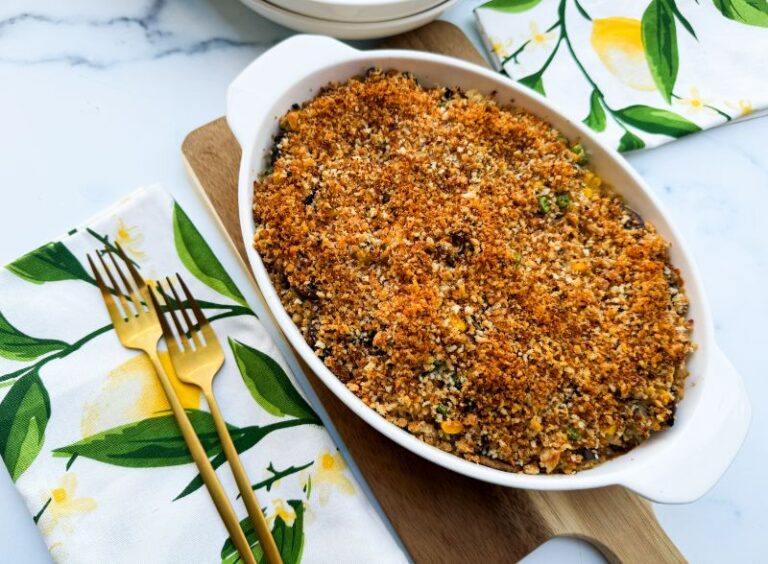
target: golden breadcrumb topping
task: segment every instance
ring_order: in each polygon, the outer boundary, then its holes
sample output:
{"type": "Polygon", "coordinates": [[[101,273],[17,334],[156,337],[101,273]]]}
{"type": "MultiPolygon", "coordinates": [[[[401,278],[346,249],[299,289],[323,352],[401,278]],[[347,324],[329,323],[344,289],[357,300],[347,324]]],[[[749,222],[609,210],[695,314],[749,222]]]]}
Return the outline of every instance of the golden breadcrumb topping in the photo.
{"type": "Polygon", "coordinates": [[[480,93],[420,86],[410,74],[372,70],[362,77],[326,87],[317,97],[283,116],[268,172],[254,186],[255,245],[288,312],[325,365],[371,408],[424,441],[475,462],[524,473],[573,472],[594,465],[633,447],[673,423],[676,404],[682,397],[686,360],[692,349],[686,299],[679,273],[669,262],[667,241],[584,166],[585,154],[544,121],[525,111],[502,106],[480,93]]]}

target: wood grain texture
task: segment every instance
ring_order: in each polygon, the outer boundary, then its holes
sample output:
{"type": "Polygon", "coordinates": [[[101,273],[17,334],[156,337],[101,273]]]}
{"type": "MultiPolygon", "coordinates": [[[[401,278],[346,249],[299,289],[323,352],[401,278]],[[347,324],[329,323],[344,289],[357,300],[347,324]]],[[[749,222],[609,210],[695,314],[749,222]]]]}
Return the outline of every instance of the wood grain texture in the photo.
{"type": "Polygon", "coordinates": [[[620,486],[612,486],[604,488],[571,492],[527,492],[528,499],[532,501],[537,514],[554,536],[570,536],[584,539],[594,544],[611,563],[662,562],[678,563],[687,561],[667,536],[656,520],[651,504],[639,496],[620,486]]]}
{"type": "Polygon", "coordinates": [[[440,21],[435,21],[419,29],[383,40],[382,47],[397,49],[410,49],[429,52],[451,56],[485,67],[490,68],[485,58],[474,46],[461,29],[448,22],[440,21]]]}
{"type": "MultiPolygon", "coordinates": [[[[574,492],[533,492],[499,487],[464,477],[417,457],[369,427],[340,402],[297,356],[304,371],[374,493],[414,561],[420,563],[515,562],[550,538],[561,535],[579,537],[594,543],[611,562],[685,562],[683,558],[656,522],[650,503],[620,487],[574,492]]],[[[190,133],[183,143],[182,153],[193,181],[203,193],[245,266],[247,261],[240,233],[237,204],[237,183],[240,149],[223,117],[190,133]]],[[[445,22],[435,22],[419,30],[387,40],[387,47],[423,49],[458,56],[485,66],[485,61],[459,29],[445,22]]]]}

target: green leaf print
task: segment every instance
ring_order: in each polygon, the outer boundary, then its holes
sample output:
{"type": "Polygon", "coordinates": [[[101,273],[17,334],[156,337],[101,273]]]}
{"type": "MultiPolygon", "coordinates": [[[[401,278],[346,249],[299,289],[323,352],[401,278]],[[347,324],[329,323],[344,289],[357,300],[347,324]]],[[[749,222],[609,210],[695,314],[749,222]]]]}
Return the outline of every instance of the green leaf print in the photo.
{"type": "Polygon", "coordinates": [[[288,500],[288,504],[294,509],[296,516],[294,523],[290,526],[279,516],[276,518],[272,533],[283,560],[284,564],[298,564],[301,560],[304,544],[303,521],[303,514],[304,508],[302,500],[288,500]]]}
{"type": "Polygon", "coordinates": [[[725,17],[738,22],[750,25],[764,27],[768,27],[768,0],[713,0],[713,4],[725,17]]]}
{"type": "Polygon", "coordinates": [[[67,280],[81,280],[89,282],[94,282],[77,259],[67,248],[63,243],[57,241],[47,244],[24,255],[6,267],[9,271],[30,282],[37,284],[67,280]]]}
{"type": "Polygon", "coordinates": [[[700,131],[699,126],[676,113],[667,110],[641,105],[634,105],[616,111],[616,115],[624,122],[646,132],[666,135],[678,138],[688,134],[700,131]]]}
{"type": "Polygon", "coordinates": [[[311,461],[301,466],[291,466],[279,472],[270,461],[267,471],[272,475],[257,483],[252,485],[253,490],[264,488],[268,491],[271,491],[272,486],[283,478],[301,471],[313,465],[315,461],[311,461]]]}
{"type": "MultiPolygon", "coordinates": [[[[304,507],[302,500],[287,500],[288,505],[294,510],[295,518],[290,527],[280,515],[275,516],[274,524],[271,531],[284,564],[298,564],[301,560],[304,545],[303,518],[304,507]]],[[[260,545],[257,536],[250,523],[249,519],[245,518],[240,523],[241,527],[245,533],[256,560],[259,564],[264,564],[267,560],[260,545]]],[[[236,549],[231,539],[227,539],[221,551],[222,564],[234,564],[241,561],[236,549]]]]}
{"type": "Polygon", "coordinates": [[[314,411],[295,388],[287,375],[277,362],[262,352],[229,338],[229,342],[242,377],[246,385],[256,402],[270,414],[280,417],[287,415],[299,418],[320,420],[314,411]]]}
{"type": "Polygon", "coordinates": [[[594,89],[590,97],[590,111],[587,117],[582,122],[596,132],[601,132],[605,130],[606,126],[606,115],[601,102],[599,92],[594,89]]]}
{"type": "Polygon", "coordinates": [[[621,137],[618,148],[618,152],[624,152],[643,148],[645,145],[644,141],[640,138],[628,131],[626,131],[624,135],[621,137]]]}
{"type": "Polygon", "coordinates": [[[70,346],[66,343],[61,341],[48,339],[42,339],[31,337],[23,333],[16,328],[0,312],[0,356],[9,360],[28,361],[35,359],[44,354],[63,350],[70,346]]]}
{"type": "MultiPolygon", "coordinates": [[[[283,429],[311,424],[320,425],[320,421],[315,418],[310,419],[292,419],[286,420],[260,427],[256,426],[245,427],[239,430],[238,434],[233,436],[233,440],[237,452],[242,453],[250,449],[268,435],[273,432],[283,429]]],[[[182,491],[174,500],[178,500],[194,492],[204,485],[199,473],[182,491]]],[[[211,464],[215,469],[222,465],[227,459],[222,451],[211,459],[211,464]]]]}
{"type": "MultiPolygon", "coordinates": [[[[193,462],[173,414],[167,414],[116,427],[85,438],[75,443],[54,450],[54,455],[67,457],[76,455],[112,465],[137,468],[174,466],[193,462]]],[[[186,411],[208,456],[214,456],[222,451],[212,418],[208,412],[190,409],[186,411]]],[[[240,432],[238,428],[229,426],[234,440],[239,436],[240,432]]]]}
{"type": "Polygon", "coordinates": [[[38,455],[43,445],[44,435],[51,413],[50,399],[47,391],[38,373],[34,371],[17,380],[0,403],[0,453],[12,479],[16,481],[29,467],[38,455]]]}
{"type": "Polygon", "coordinates": [[[479,6],[482,8],[487,8],[502,12],[515,13],[526,11],[536,6],[542,0],[491,0],[479,6]]]}
{"type": "Polygon", "coordinates": [[[593,21],[591,17],[581,5],[579,1],[580,0],[575,0],[574,4],[581,16],[585,18],[586,20],[591,21],[593,21]]]}
{"type": "Polygon", "coordinates": [[[546,95],[544,88],[541,72],[538,72],[531,75],[521,78],[518,82],[534,90],[544,96],[546,95]]]}
{"type": "Polygon", "coordinates": [[[204,283],[221,294],[230,298],[244,306],[247,306],[247,302],[231,278],[227,273],[202,236],[183,210],[179,205],[175,203],[173,217],[174,239],[177,252],[182,262],[191,273],[204,283]]]}
{"type": "Polygon", "coordinates": [[[652,0],[643,14],[641,22],[641,34],[647,62],[657,87],[667,103],[671,103],[671,97],[677,76],[679,62],[674,12],[666,0],[652,0]]]}
{"type": "Polygon", "coordinates": [[[683,26],[688,32],[691,36],[698,40],[698,38],[693,28],[690,23],[680,11],[675,2],[675,0],[666,0],[666,1],[677,19],[683,26]]]}

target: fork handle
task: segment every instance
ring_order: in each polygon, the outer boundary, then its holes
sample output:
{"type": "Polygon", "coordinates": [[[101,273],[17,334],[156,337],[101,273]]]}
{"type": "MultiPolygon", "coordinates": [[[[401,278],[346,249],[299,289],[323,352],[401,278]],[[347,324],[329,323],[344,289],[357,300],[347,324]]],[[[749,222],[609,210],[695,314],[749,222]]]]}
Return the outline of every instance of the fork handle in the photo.
{"type": "Polygon", "coordinates": [[[242,463],[211,388],[203,387],[202,391],[207,402],[225,454],[230,466],[240,493],[246,506],[251,523],[258,536],[260,544],[267,559],[268,564],[282,564],[282,559],[266,520],[251,484],[252,484],[242,463]]]}
{"type": "Polygon", "coordinates": [[[184,409],[180,402],[176,393],[155,350],[147,350],[146,353],[153,365],[191,455],[200,472],[201,476],[234,544],[239,552],[241,560],[248,564],[256,564],[250,545],[221,483],[218,478],[205,450],[184,409]]]}

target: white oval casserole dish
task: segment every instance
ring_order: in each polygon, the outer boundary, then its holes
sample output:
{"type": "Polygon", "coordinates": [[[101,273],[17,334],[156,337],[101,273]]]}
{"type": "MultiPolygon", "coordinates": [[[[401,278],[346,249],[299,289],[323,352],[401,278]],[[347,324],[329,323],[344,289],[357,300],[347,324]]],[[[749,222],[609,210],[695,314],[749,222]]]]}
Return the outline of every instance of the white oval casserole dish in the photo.
{"type": "Polygon", "coordinates": [[[330,390],[363,420],[403,447],[439,465],[471,477],[504,486],[542,490],[572,490],[620,484],[652,500],[665,503],[686,503],[701,497],[715,484],[734,458],[746,434],[750,418],[750,405],[739,375],[714,342],[713,325],[697,271],[684,244],[652,192],[619,154],[603,145],[587,128],[564,117],[543,97],[491,71],[448,57],[412,51],[359,51],[328,37],[301,35],[290,38],[263,54],[240,74],[228,89],[227,120],[242,148],[238,200],[241,229],[251,268],[268,305],[289,342],[330,390]],[[330,81],[343,81],[372,67],[412,72],[425,87],[436,85],[479,90],[506,104],[511,101],[551,123],[571,139],[578,139],[587,148],[593,168],[671,243],[671,262],[680,269],[690,302],[690,316],[695,322],[693,338],[699,347],[690,357],[685,396],[678,406],[674,427],[656,434],[637,448],[596,467],[570,475],[529,475],[507,472],[476,464],[428,445],[383,418],[348,390],[316,356],[282,306],[261,259],[252,246],[254,231],[252,209],[254,180],[263,171],[278,128],[278,120],[293,104],[312,99],[330,81]]]}

